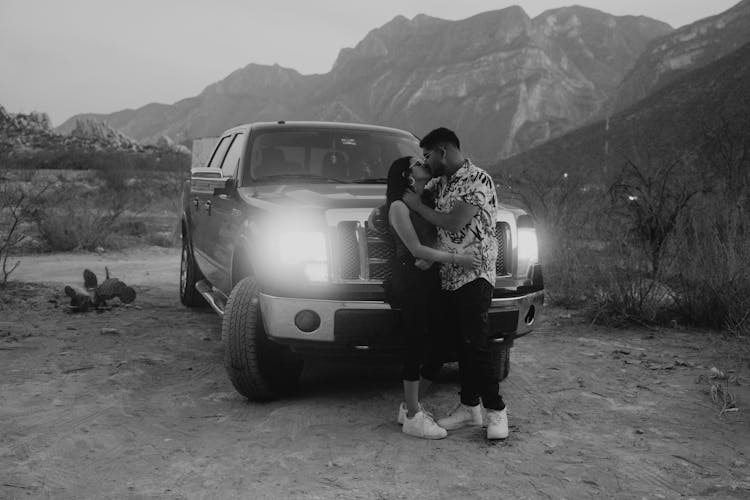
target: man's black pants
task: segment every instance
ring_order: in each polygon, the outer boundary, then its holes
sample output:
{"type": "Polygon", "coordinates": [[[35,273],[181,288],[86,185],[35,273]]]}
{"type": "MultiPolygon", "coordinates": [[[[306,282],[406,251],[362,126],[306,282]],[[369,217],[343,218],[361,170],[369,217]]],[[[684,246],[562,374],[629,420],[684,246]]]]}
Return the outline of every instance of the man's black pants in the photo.
{"type": "Polygon", "coordinates": [[[479,404],[480,398],[485,408],[493,410],[503,410],[505,405],[499,393],[500,369],[500,352],[501,346],[490,341],[490,329],[488,312],[491,304],[493,286],[485,279],[479,278],[453,291],[443,291],[443,299],[446,328],[445,335],[460,342],[459,368],[461,389],[460,395],[461,403],[472,406],[479,404]],[[455,335],[460,335],[460,339],[455,339],[455,335]]]}

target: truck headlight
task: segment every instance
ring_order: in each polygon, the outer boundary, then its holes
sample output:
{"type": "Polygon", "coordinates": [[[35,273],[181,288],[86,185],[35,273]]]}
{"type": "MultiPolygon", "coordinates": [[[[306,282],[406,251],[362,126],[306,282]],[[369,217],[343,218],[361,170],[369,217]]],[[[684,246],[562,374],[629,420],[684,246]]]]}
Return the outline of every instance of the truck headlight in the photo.
{"type": "Polygon", "coordinates": [[[525,262],[529,264],[534,264],[538,263],[538,243],[535,229],[524,227],[522,228],[518,228],[518,256],[519,262],[525,262]]]}
{"type": "Polygon", "coordinates": [[[286,266],[300,266],[307,279],[311,281],[328,281],[328,262],[326,240],[325,233],[318,231],[282,231],[279,235],[279,261],[286,266]]]}

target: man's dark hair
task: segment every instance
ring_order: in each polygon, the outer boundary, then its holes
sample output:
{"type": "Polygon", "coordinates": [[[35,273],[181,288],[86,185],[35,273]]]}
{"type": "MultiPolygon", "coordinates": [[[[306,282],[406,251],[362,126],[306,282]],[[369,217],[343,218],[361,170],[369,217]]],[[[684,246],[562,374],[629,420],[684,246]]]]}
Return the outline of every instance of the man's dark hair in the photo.
{"type": "Polygon", "coordinates": [[[450,144],[460,150],[460,142],[456,134],[451,130],[444,127],[440,127],[431,131],[421,139],[419,146],[423,149],[432,150],[443,145],[450,144]]]}

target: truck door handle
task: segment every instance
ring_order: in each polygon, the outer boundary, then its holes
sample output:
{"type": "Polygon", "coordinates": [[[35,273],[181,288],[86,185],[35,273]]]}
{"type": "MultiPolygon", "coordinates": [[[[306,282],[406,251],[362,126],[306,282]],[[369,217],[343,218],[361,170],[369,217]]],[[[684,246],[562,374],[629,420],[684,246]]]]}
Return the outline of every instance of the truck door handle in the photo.
{"type": "Polygon", "coordinates": [[[211,210],[212,202],[209,200],[207,200],[204,205],[204,208],[208,211],[208,215],[211,215],[211,210]]]}

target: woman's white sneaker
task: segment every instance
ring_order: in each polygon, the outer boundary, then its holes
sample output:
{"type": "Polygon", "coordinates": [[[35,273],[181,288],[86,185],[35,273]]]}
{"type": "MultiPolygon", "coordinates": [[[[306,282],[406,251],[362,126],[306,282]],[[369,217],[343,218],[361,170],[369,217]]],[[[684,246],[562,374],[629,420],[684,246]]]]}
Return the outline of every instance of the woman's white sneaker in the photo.
{"type": "Polygon", "coordinates": [[[507,409],[502,410],[487,410],[487,418],[488,422],[487,429],[487,438],[491,440],[496,439],[505,439],[509,436],[507,413],[507,409]]]}
{"type": "Polygon", "coordinates": [[[402,402],[399,407],[398,413],[397,416],[397,423],[399,424],[403,424],[407,414],[407,410],[406,403],[402,402]]]}
{"type": "Polygon", "coordinates": [[[436,424],[432,417],[421,409],[411,418],[405,415],[402,430],[403,433],[413,436],[426,439],[441,439],[447,437],[447,431],[443,428],[436,424]]]}
{"type": "MultiPolygon", "coordinates": [[[[397,424],[403,424],[406,417],[408,413],[407,407],[405,402],[401,402],[399,408],[397,416],[397,424]]],[[[430,414],[424,408],[421,403],[418,403],[418,410],[430,414]]]]}

